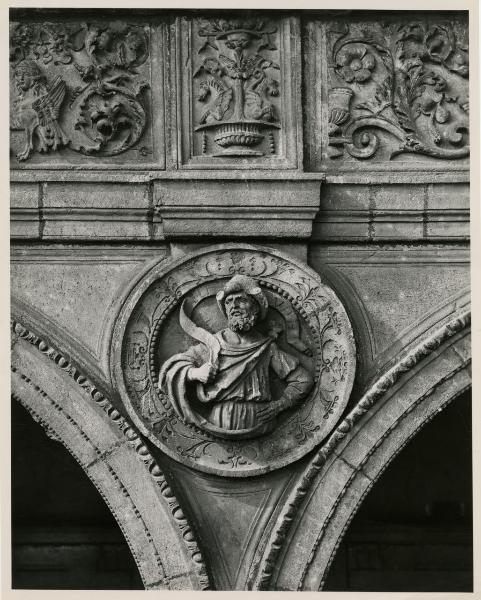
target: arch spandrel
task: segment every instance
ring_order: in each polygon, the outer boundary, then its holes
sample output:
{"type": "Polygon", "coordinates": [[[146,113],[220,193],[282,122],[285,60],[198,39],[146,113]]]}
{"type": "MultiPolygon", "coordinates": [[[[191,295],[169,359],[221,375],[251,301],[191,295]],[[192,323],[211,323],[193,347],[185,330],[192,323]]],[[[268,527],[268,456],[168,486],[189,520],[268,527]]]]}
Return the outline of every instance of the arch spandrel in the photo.
{"type": "Polygon", "coordinates": [[[124,529],[147,588],[314,589],[321,587],[337,542],[363,495],[405,440],[466,383],[469,354],[463,314],[469,303],[469,18],[469,10],[423,11],[324,10],[165,9],[12,9],[10,13],[10,199],[12,292],[14,296],[13,377],[16,397],[78,458],[124,529]],[[251,283],[233,291],[238,314],[226,315],[227,289],[236,275],[251,277],[251,283]]]}

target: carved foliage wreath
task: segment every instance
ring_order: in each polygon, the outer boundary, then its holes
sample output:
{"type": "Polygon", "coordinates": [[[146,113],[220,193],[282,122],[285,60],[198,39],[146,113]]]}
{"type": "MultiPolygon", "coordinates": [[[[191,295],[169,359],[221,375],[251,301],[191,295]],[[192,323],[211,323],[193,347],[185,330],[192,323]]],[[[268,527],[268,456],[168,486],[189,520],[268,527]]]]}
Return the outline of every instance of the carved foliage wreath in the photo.
{"type": "Polygon", "coordinates": [[[323,284],[317,274],[309,268],[276,251],[250,246],[233,244],[211,247],[169,264],[161,263],[153,267],[132,290],[125,302],[115,325],[112,339],[111,368],[113,377],[128,411],[142,432],[165,453],[179,461],[200,470],[227,476],[243,476],[256,475],[286,465],[301,457],[326,437],[345,407],[353,384],[355,368],[355,350],[351,327],[343,306],[332,290],[323,284]],[[284,342],[315,373],[315,385],[308,397],[297,408],[281,416],[273,432],[255,439],[236,441],[221,439],[180,420],[166,395],[158,389],[159,353],[171,355],[183,350],[178,342],[166,335],[170,323],[177,320],[176,311],[186,296],[196,303],[213,297],[227,279],[238,273],[246,274],[256,279],[268,298],[271,311],[278,316],[273,326],[284,342]]]}

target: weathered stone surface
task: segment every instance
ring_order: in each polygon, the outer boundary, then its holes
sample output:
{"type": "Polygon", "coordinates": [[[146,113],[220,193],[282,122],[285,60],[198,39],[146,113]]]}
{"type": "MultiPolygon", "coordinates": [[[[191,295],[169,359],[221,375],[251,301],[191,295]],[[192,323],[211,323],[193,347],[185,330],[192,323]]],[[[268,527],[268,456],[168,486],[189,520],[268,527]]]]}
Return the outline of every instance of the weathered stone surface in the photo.
{"type": "Polygon", "coordinates": [[[157,214],[163,222],[157,227],[166,239],[217,236],[284,238],[307,238],[311,235],[312,221],[319,208],[320,184],[316,182],[296,181],[263,181],[243,179],[239,181],[164,181],[154,183],[154,200],[157,214]]]}
{"type": "Polygon", "coordinates": [[[364,486],[370,482],[362,473],[356,474],[348,464],[342,461],[333,461],[326,470],[326,476],[333,485],[316,487],[316,495],[303,507],[302,514],[303,527],[301,531],[296,531],[289,541],[289,548],[298,548],[298,552],[290,552],[289,559],[280,561],[273,578],[275,582],[272,589],[288,590],[297,589],[297,583],[303,575],[304,561],[302,549],[314,546],[319,530],[319,525],[326,522],[333,512],[333,506],[337,498],[346,490],[350,497],[346,501],[352,500],[352,492],[345,483],[356,477],[358,485],[361,480],[364,486]]]}
{"type": "Polygon", "coordinates": [[[15,183],[11,207],[13,234],[20,238],[37,237],[53,240],[83,239],[114,240],[124,241],[203,238],[214,236],[260,237],[273,240],[289,238],[350,241],[465,240],[469,238],[469,189],[467,184],[457,183],[449,195],[447,185],[429,183],[429,177],[424,184],[359,185],[334,183],[322,184],[320,179],[311,181],[286,175],[277,181],[267,178],[232,179],[215,177],[204,180],[198,176],[174,180],[167,178],[150,183],[146,181],[128,183],[88,181],[65,183],[51,181],[42,186],[40,209],[21,203],[33,201],[33,184],[15,183]],[[23,193],[28,200],[20,200],[23,193]]]}
{"type": "Polygon", "coordinates": [[[427,184],[427,208],[430,210],[446,211],[461,210],[469,211],[470,205],[470,190],[469,185],[452,182],[451,184],[446,183],[432,184],[427,184]]]}
{"type": "Polygon", "coordinates": [[[378,375],[402,349],[406,350],[446,320],[450,319],[463,304],[469,303],[469,249],[460,247],[452,248],[431,245],[410,247],[406,246],[333,246],[312,245],[310,255],[311,263],[320,271],[321,275],[337,292],[350,313],[355,315],[356,333],[361,365],[359,373],[361,380],[367,382],[378,375]],[[430,275],[428,280],[425,275],[427,267],[430,275]],[[422,288],[423,294],[417,293],[422,288]]]}
{"type": "Polygon", "coordinates": [[[150,206],[148,186],[112,184],[108,186],[100,184],[79,184],[75,185],[56,183],[47,183],[45,187],[43,199],[43,213],[44,221],[43,238],[48,239],[95,239],[108,240],[137,239],[142,240],[149,238],[149,226],[147,220],[150,206]]]}
{"type": "Polygon", "coordinates": [[[176,152],[179,165],[190,168],[225,168],[229,169],[276,168],[301,168],[302,151],[299,145],[300,124],[297,120],[300,108],[300,52],[299,20],[292,16],[286,18],[254,12],[250,16],[226,14],[220,19],[208,14],[177,18],[175,25],[175,50],[171,67],[176,75],[176,93],[171,110],[178,115],[177,127],[180,131],[176,152]]]}
{"type": "Polygon", "coordinates": [[[160,469],[136,432],[99,390],[106,387],[105,382],[95,384],[79,370],[72,360],[19,322],[14,320],[13,327],[12,393],[44,428],[49,436],[63,444],[80,464],[100,492],[117,521],[130,547],[146,588],[159,589],[206,589],[208,580],[192,531],[160,469]]]}
{"type": "Polygon", "coordinates": [[[410,240],[414,241],[427,240],[465,240],[469,238],[469,184],[457,183],[451,188],[446,184],[428,183],[429,178],[425,178],[426,182],[419,184],[402,184],[397,183],[385,184],[358,185],[330,183],[324,184],[321,189],[320,210],[313,224],[313,238],[317,241],[331,240],[354,241],[391,241],[410,240]]]}
{"type": "Polygon", "coordinates": [[[24,246],[12,249],[11,278],[11,290],[13,298],[20,300],[42,314],[49,322],[53,322],[60,328],[68,332],[94,361],[102,365],[106,362],[102,354],[104,338],[109,329],[111,318],[110,309],[117,301],[125,283],[149,261],[164,255],[166,251],[165,247],[137,247],[134,253],[130,247],[97,246],[80,248],[74,245],[60,248],[50,245],[43,245],[41,249],[35,246],[24,246]]]}
{"type": "MultiPolygon", "coordinates": [[[[147,589],[320,589],[340,539],[367,491],[392,458],[423,425],[470,384],[468,324],[469,295],[469,130],[467,13],[342,12],[188,11],[33,11],[14,10],[10,36],[11,91],[11,202],[14,394],[55,440],[61,441],[80,462],[114,514],[127,539],[147,589]],[[314,390],[298,397],[299,405],[265,417],[266,431],[238,440],[232,437],[233,426],[218,426],[225,437],[213,435],[203,421],[187,424],[167,396],[156,392],[160,368],[174,355],[184,356],[195,339],[179,325],[180,305],[185,296],[199,301],[186,317],[212,335],[225,327],[214,296],[237,274],[253,276],[263,293],[245,291],[242,301],[267,297],[269,318],[284,331],[258,329],[260,335],[274,334],[287,362],[294,357],[308,374],[320,370],[314,390]],[[139,434],[149,437],[155,460],[139,434]],[[121,415],[130,411],[135,425],[121,415]],[[209,454],[216,444],[223,454],[209,454]],[[221,243],[214,256],[208,248],[221,243]]],[[[294,382],[270,373],[261,387],[277,399],[294,382]]],[[[197,390],[190,393],[185,404],[207,421],[197,390]]],[[[208,371],[215,384],[224,377],[208,371]]]]}
{"type": "Polygon", "coordinates": [[[112,335],[110,353],[112,377],[127,409],[141,431],[167,455],[194,468],[228,477],[245,477],[268,472],[300,458],[325,437],[347,403],[355,373],[355,348],[348,317],[333,291],[322,283],[314,272],[288,256],[265,248],[238,244],[224,244],[203,249],[172,262],[153,266],[131,290],[122,307],[112,335]],[[260,298],[261,321],[257,339],[236,344],[223,332],[220,337],[211,335],[224,326],[225,319],[214,303],[229,299],[227,280],[233,275],[251,278],[247,284],[253,297],[260,298]],[[237,419],[235,412],[246,394],[248,402],[264,403],[267,420],[250,404],[241,409],[247,413],[237,419]],[[216,416],[225,392],[228,405],[234,425],[223,425],[223,417],[216,416]],[[203,356],[183,353],[192,343],[192,338],[208,346],[210,353],[203,356]],[[195,371],[197,380],[205,385],[211,377],[214,388],[212,392],[198,384],[193,398],[189,389],[195,371]],[[262,365],[265,358],[278,377],[267,386],[262,365]],[[270,413],[276,406],[281,406],[278,422],[270,413]],[[221,375],[219,393],[215,392],[217,368],[221,375]],[[199,320],[201,329],[189,320],[193,314],[199,320]],[[281,355],[274,344],[276,338],[281,346],[281,355]],[[212,404],[214,416],[206,414],[212,404]],[[187,363],[193,369],[184,374],[187,363]],[[232,396],[237,401],[232,408],[232,396]]]}
{"type": "Polygon", "coordinates": [[[392,184],[394,185],[384,186],[377,185],[371,187],[372,199],[372,208],[379,211],[402,210],[416,212],[420,212],[424,209],[426,200],[426,185],[410,185],[392,184]]]}
{"type": "Polygon", "coordinates": [[[130,23],[120,20],[89,22],[67,17],[63,19],[39,22],[35,20],[12,22],[10,36],[11,94],[11,144],[14,158],[12,168],[52,165],[67,167],[75,163],[85,166],[120,166],[125,163],[164,167],[164,145],[158,136],[153,137],[150,125],[153,121],[161,133],[164,120],[157,115],[152,116],[152,108],[163,110],[162,86],[152,86],[151,59],[156,63],[155,81],[163,79],[163,64],[154,60],[163,46],[163,26],[158,24],[153,32],[148,23],[130,23]],[[47,154],[43,159],[38,152],[47,154]]]}
{"type": "Polygon", "coordinates": [[[384,15],[382,23],[367,13],[355,15],[319,16],[317,20],[308,22],[308,62],[306,72],[308,130],[313,133],[308,143],[310,168],[332,170],[391,169],[417,169],[442,170],[441,160],[454,169],[457,160],[467,170],[469,117],[468,83],[469,69],[467,20],[459,14],[443,15],[421,13],[414,18],[410,15],[384,15]],[[327,121],[327,135],[323,134],[319,125],[327,121]],[[317,88],[309,83],[320,79],[322,83],[317,88]],[[324,102],[318,102],[320,87],[324,102]]]}
{"type": "Polygon", "coordinates": [[[10,209],[11,219],[10,230],[12,239],[19,238],[25,239],[40,238],[40,205],[39,207],[40,192],[39,185],[34,183],[30,184],[26,184],[12,184],[10,191],[10,209]]]}
{"type": "Polygon", "coordinates": [[[426,345],[427,358],[419,363],[415,372],[400,376],[398,385],[390,384],[394,392],[380,395],[381,402],[368,403],[369,391],[361,400],[328,444],[336,456],[336,460],[327,449],[320,452],[326,459],[324,463],[319,461],[319,455],[314,458],[297,485],[297,500],[292,524],[285,521],[280,537],[284,542],[285,551],[268,579],[271,589],[293,589],[314,591],[322,588],[324,577],[345,526],[368,490],[392,458],[424,424],[455,397],[470,386],[469,363],[462,364],[459,358],[448,373],[453,341],[460,337],[465,338],[470,334],[459,321],[459,334],[441,328],[439,340],[448,337],[434,354],[444,358],[439,372],[437,360],[433,360],[426,345]],[[427,390],[425,385],[426,377],[432,382],[427,390]],[[297,566],[292,568],[292,561],[297,561],[297,566]],[[410,387],[413,393],[405,396],[410,387]],[[321,518],[311,518],[320,514],[321,518]]]}
{"type": "Polygon", "coordinates": [[[425,229],[427,237],[447,240],[461,238],[468,239],[470,234],[470,224],[465,210],[452,210],[447,214],[437,210],[427,211],[425,229]]]}
{"type": "Polygon", "coordinates": [[[264,536],[282,503],[287,483],[291,480],[296,469],[292,466],[257,478],[246,478],[236,481],[234,490],[231,480],[210,475],[192,470],[170,459],[163,467],[176,481],[182,504],[188,512],[194,516],[199,537],[203,540],[202,549],[212,570],[213,583],[216,590],[246,590],[251,570],[256,568],[256,554],[264,536]]]}

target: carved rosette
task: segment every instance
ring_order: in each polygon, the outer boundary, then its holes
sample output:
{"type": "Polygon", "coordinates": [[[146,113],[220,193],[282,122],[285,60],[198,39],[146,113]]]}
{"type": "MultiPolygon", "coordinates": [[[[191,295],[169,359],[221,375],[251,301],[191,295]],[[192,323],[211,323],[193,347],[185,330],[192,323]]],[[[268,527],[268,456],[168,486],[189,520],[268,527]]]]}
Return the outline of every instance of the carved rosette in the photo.
{"type": "Polygon", "coordinates": [[[47,153],[65,148],[72,151],[68,156],[85,155],[96,157],[113,157],[134,148],[143,140],[133,161],[153,152],[145,146],[150,144],[145,134],[148,117],[147,98],[150,76],[149,54],[150,50],[150,28],[146,25],[115,22],[78,22],[12,23],[10,37],[10,57],[12,84],[11,128],[14,133],[12,143],[17,162],[23,162],[33,158],[37,152],[47,153]]]}
{"type": "MultiPolygon", "coordinates": [[[[231,244],[207,248],[176,261],[156,263],[129,292],[122,306],[113,331],[110,356],[112,376],[127,410],[143,434],[169,456],[196,469],[231,477],[257,475],[283,466],[300,458],[321,442],[335,425],[347,403],[354,379],[356,355],[352,330],[344,308],[333,291],[322,283],[318,275],[307,266],[274,250],[246,245],[231,244]],[[268,299],[270,309],[262,326],[277,333],[276,345],[298,359],[299,363],[313,375],[315,383],[308,396],[294,408],[278,415],[275,427],[269,433],[248,439],[227,439],[183,421],[173,408],[168,396],[158,388],[158,376],[162,364],[175,353],[183,352],[194,343],[178,324],[181,303],[188,298],[191,318],[196,324],[213,333],[225,327],[226,323],[216,304],[216,294],[234,274],[248,275],[256,281],[268,299]]],[[[273,397],[282,393],[282,382],[273,382],[271,389],[273,397]]]]}
{"type": "Polygon", "coordinates": [[[415,155],[440,159],[457,159],[469,156],[469,66],[467,25],[455,20],[447,22],[420,19],[409,23],[331,23],[326,32],[329,74],[328,109],[328,143],[327,154],[329,159],[344,158],[390,160],[400,156],[415,155]]]}

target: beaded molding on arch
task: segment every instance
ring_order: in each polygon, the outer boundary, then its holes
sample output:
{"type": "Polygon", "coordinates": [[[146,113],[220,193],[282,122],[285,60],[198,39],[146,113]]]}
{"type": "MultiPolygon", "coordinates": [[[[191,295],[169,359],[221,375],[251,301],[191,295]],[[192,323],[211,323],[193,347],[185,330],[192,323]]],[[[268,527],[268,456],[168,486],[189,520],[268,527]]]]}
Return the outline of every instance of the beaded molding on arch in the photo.
{"type": "MultiPolygon", "coordinates": [[[[385,440],[387,435],[393,431],[399,424],[403,420],[422,402],[434,393],[440,385],[449,381],[461,371],[472,361],[468,360],[457,369],[439,381],[434,385],[424,394],[414,402],[412,406],[387,430],[385,435],[381,438],[380,443],[374,446],[355,470],[342,490],[338,498],[332,508],[320,532],[313,549],[310,554],[302,573],[298,591],[303,591],[303,585],[308,570],[314,559],[315,553],[321,542],[324,534],[349,486],[350,482],[366,464],[378,448],[382,445],[385,440]]],[[[442,410],[456,398],[467,390],[469,386],[463,388],[457,393],[441,404],[438,409],[434,412],[414,430],[410,436],[396,449],[396,451],[381,468],[376,479],[371,481],[360,497],[349,517],[343,527],[330,555],[324,573],[328,573],[333,560],[344,535],[359,507],[374,484],[398,454],[425,425],[433,419],[440,410],[442,410]]],[[[318,591],[322,591],[325,581],[323,578],[318,591]]]]}
{"type": "Polygon", "coordinates": [[[328,457],[346,436],[352,428],[389,389],[397,382],[402,375],[411,369],[449,339],[470,325],[471,319],[471,311],[466,311],[439,329],[426,340],[417,346],[396,364],[375,383],[334,431],[325,444],[317,453],[307,467],[298,484],[290,494],[286,503],[277,521],[278,525],[271,535],[267,546],[268,550],[260,561],[259,576],[252,575],[249,580],[249,589],[267,590],[273,574],[276,562],[286,539],[292,523],[301,503],[306,496],[313,482],[325,463],[328,457]]]}
{"type": "MultiPolygon", "coordinates": [[[[21,396],[12,392],[12,397],[22,405],[30,414],[34,420],[42,426],[48,437],[62,443],[79,464],[86,470],[87,465],[84,465],[82,461],[68,442],[59,438],[55,430],[29,405],[23,401],[21,396]]],[[[143,580],[143,570],[134,545],[131,542],[130,537],[117,516],[117,511],[111,504],[101,488],[97,484],[95,480],[86,473],[93,484],[116,519],[118,525],[122,532],[131,552],[140,574],[143,580]]],[[[11,369],[13,373],[17,373],[21,379],[31,387],[38,394],[49,401],[55,410],[62,412],[61,406],[29,378],[13,366],[11,369]]],[[[66,415],[67,420],[76,427],[81,435],[95,450],[98,455],[102,455],[100,451],[93,442],[72,417],[66,415]]],[[[145,524],[142,519],[142,524],[147,538],[152,546],[158,567],[164,572],[161,560],[156,548],[153,545],[151,537],[145,524]]],[[[124,496],[130,500],[133,510],[137,510],[134,502],[124,487],[122,490],[124,496]]],[[[109,471],[112,477],[117,481],[118,477],[114,470],[109,465],[109,471]]],[[[160,581],[165,582],[169,577],[163,577],[160,581]]]]}
{"type": "MultiPolygon", "coordinates": [[[[166,502],[174,520],[179,529],[198,576],[201,590],[207,590],[211,589],[206,567],[192,529],[187,520],[173,491],[164,476],[160,468],[144,443],[132,426],[119,412],[93,382],[88,379],[76,366],[59,351],[27,328],[15,319],[11,319],[11,328],[13,336],[25,340],[49,358],[87,392],[90,397],[108,416],[113,421],[142,460],[166,502]]],[[[23,375],[20,377],[35,385],[23,375]]],[[[42,420],[32,414],[44,426],[42,420]]],[[[51,429],[50,425],[46,427],[47,432],[51,429]]],[[[77,459],[74,453],[69,449],[73,456],[77,459]]]]}

